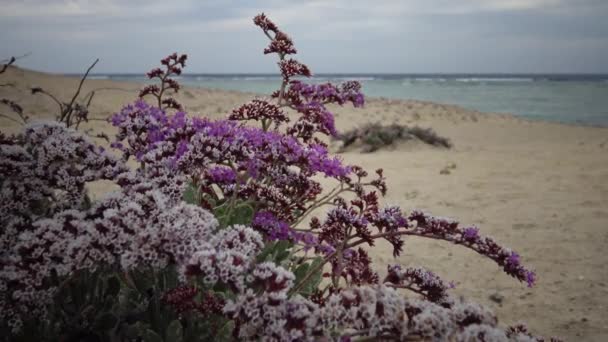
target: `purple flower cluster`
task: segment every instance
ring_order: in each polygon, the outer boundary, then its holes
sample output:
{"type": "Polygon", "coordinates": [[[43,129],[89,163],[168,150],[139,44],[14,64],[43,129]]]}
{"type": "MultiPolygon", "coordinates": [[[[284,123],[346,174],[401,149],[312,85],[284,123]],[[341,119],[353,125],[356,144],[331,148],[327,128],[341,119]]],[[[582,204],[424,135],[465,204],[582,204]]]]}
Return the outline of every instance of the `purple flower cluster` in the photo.
{"type": "Polygon", "coordinates": [[[330,83],[316,84],[307,84],[301,81],[295,80],[290,82],[289,89],[287,95],[295,106],[301,105],[306,102],[314,102],[323,104],[334,103],[341,105],[351,102],[355,108],[364,106],[364,96],[361,92],[361,84],[356,81],[348,81],[336,86],[330,83]]]}
{"type": "Polygon", "coordinates": [[[233,110],[227,119],[232,120],[244,120],[261,121],[264,126],[270,123],[274,123],[277,129],[281,123],[290,121],[285,113],[276,105],[267,101],[258,99],[255,99],[233,110]]]}
{"type": "Polygon", "coordinates": [[[445,284],[442,279],[430,271],[420,268],[403,268],[399,265],[389,265],[387,268],[387,275],[384,281],[385,284],[396,288],[405,288],[421,295],[430,301],[445,307],[451,307],[455,302],[450,298],[447,291],[454,286],[450,284],[445,284]]]}
{"type": "Polygon", "coordinates": [[[283,60],[278,63],[279,69],[283,78],[285,82],[288,82],[292,77],[297,76],[311,77],[312,74],[309,68],[305,65],[301,63],[294,59],[286,59],[288,60],[283,60]]]}
{"type": "Polygon", "coordinates": [[[536,273],[525,268],[520,262],[519,254],[507,248],[501,246],[490,237],[483,237],[479,235],[477,227],[460,228],[458,222],[443,218],[434,217],[419,211],[414,211],[409,215],[409,220],[416,221],[416,226],[412,230],[407,232],[407,235],[414,235],[449,241],[455,243],[468,247],[485,256],[495,261],[498,265],[502,266],[505,272],[521,281],[525,281],[529,287],[533,286],[536,280],[536,273]]]}
{"type": "Polygon", "coordinates": [[[139,161],[154,143],[160,141],[162,136],[162,131],[168,120],[165,112],[161,109],[149,105],[141,99],[132,105],[128,105],[122,108],[120,112],[114,114],[110,120],[111,124],[118,129],[115,141],[111,146],[122,151],[124,156],[125,160],[134,155],[139,161]]]}
{"type": "Polygon", "coordinates": [[[156,99],[158,108],[161,109],[174,109],[179,111],[183,110],[182,105],[177,102],[174,98],[163,96],[168,92],[177,93],[180,88],[179,83],[170,77],[173,75],[180,75],[187,59],[187,55],[178,55],[176,52],[160,60],[165,70],[158,68],[153,69],[146,74],[149,79],[157,79],[160,81],[160,85],[151,84],[145,87],[140,92],[139,97],[143,99],[146,96],[151,95],[156,99]]]}
{"type": "Polygon", "coordinates": [[[237,174],[233,169],[227,167],[218,166],[207,169],[206,178],[210,180],[212,183],[226,185],[234,184],[236,182],[236,178],[237,174]]]}
{"type": "Polygon", "coordinates": [[[268,241],[278,241],[276,240],[288,241],[302,246],[304,251],[308,251],[314,249],[326,255],[335,252],[332,247],[319,243],[317,236],[309,232],[303,232],[297,231],[290,227],[288,223],[280,220],[270,211],[259,211],[254,215],[252,222],[251,227],[257,231],[261,232],[268,241]]]}
{"type": "MultiPolygon", "coordinates": [[[[362,107],[364,104],[364,97],[360,90],[362,86],[356,81],[349,81],[337,86],[330,83],[318,84],[307,84],[298,80],[293,80],[289,82],[289,88],[283,94],[286,105],[300,113],[300,117],[288,129],[288,133],[307,141],[312,139],[315,133],[319,133],[327,135],[336,136],[337,132],[335,126],[333,114],[326,107],[327,104],[334,104],[343,105],[350,102],[356,107],[362,107]]],[[[281,91],[276,91],[272,96],[276,98],[281,97],[281,91]]]]}
{"type": "Polygon", "coordinates": [[[255,16],[253,19],[254,24],[259,27],[266,33],[270,31],[274,33],[280,32],[276,24],[275,24],[263,13],[260,14],[255,16]]]}
{"type": "Polygon", "coordinates": [[[346,250],[341,260],[337,258],[332,259],[332,272],[337,273],[345,280],[346,287],[376,284],[379,284],[379,276],[372,268],[372,261],[365,249],[359,248],[356,250],[346,250]]]}
{"type": "Polygon", "coordinates": [[[339,86],[335,86],[329,83],[317,85],[309,85],[297,80],[293,80],[294,77],[311,77],[312,73],[308,67],[292,58],[285,59],[286,55],[295,54],[296,50],[291,39],[263,14],[254,17],[254,24],[260,27],[270,40],[270,45],[264,50],[265,54],[276,53],[279,57],[278,67],[283,78],[283,82],[280,89],[273,93],[272,97],[278,99],[278,105],[288,107],[297,111],[301,116],[287,129],[287,133],[306,142],[313,140],[317,143],[321,142],[313,136],[318,133],[333,136],[337,135],[333,115],[324,105],[334,103],[341,105],[351,101],[356,108],[364,105],[364,96],[360,91],[361,85],[355,81],[345,82],[339,86]]]}
{"type": "Polygon", "coordinates": [[[294,238],[295,232],[289,226],[286,222],[277,219],[275,215],[268,211],[260,211],[255,214],[252,223],[252,228],[253,228],[263,233],[270,241],[281,240],[290,240],[294,238]]]}
{"type": "Polygon", "coordinates": [[[221,314],[226,301],[220,296],[213,293],[212,291],[208,291],[201,293],[203,291],[193,286],[183,285],[167,291],[163,296],[162,302],[170,306],[177,313],[181,315],[196,311],[204,317],[214,314],[217,315],[221,314]],[[202,297],[199,299],[196,297],[202,297]]]}
{"type": "Polygon", "coordinates": [[[293,42],[289,36],[282,32],[277,31],[274,38],[266,49],[264,49],[264,54],[276,53],[289,54],[293,54],[297,53],[295,48],[293,42]]]}
{"type": "MultiPolygon", "coordinates": [[[[114,146],[120,147],[125,156],[136,155],[137,159],[147,165],[161,165],[168,166],[195,177],[202,193],[207,194],[207,206],[212,207],[225,198],[235,195],[243,199],[253,199],[263,207],[270,208],[278,217],[294,219],[294,211],[303,210],[305,202],[314,200],[320,192],[320,184],[312,178],[317,174],[339,179],[350,175],[350,167],[344,166],[338,158],[330,156],[326,147],[318,144],[306,144],[294,137],[273,131],[242,125],[235,121],[218,120],[214,121],[191,118],[181,111],[169,117],[162,111],[143,102],[137,102],[114,115],[112,122],[120,129],[114,146]]],[[[265,109],[272,107],[264,104],[265,109]]]]}

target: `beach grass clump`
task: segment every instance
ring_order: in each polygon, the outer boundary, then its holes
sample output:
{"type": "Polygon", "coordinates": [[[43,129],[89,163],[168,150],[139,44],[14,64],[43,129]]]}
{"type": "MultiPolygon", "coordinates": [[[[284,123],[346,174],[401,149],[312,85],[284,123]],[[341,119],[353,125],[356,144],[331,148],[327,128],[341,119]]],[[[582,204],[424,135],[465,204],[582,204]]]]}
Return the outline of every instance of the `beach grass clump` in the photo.
{"type": "Polygon", "coordinates": [[[362,126],[339,134],[336,139],[342,142],[342,149],[347,149],[356,146],[361,146],[361,152],[373,152],[386,147],[393,146],[396,142],[405,141],[418,140],[430,145],[445,148],[451,148],[452,144],[449,139],[438,135],[432,128],[424,128],[417,126],[411,127],[394,123],[389,125],[383,125],[379,123],[369,123],[362,126]]]}
{"type": "Polygon", "coordinates": [[[409,236],[435,239],[467,248],[496,263],[507,275],[532,287],[536,280],[535,272],[524,266],[518,253],[481,234],[478,228],[416,210],[407,212],[397,206],[383,205],[380,199],[388,190],[382,168],[370,173],[329,153],[320,136],[338,134],[327,104],[364,106],[360,83],[352,81],[341,84],[309,84],[297,78],[311,76],[309,68],[288,56],[296,53],[293,41],[262,13],[253,19],[271,41],[264,53],[277,54],[283,79],[278,90],[269,99],[252,101],[234,109],[227,119],[215,120],[188,115],[176,100],[164,100],[165,89],[177,90],[179,85],[165,80],[185,66],[186,57],[175,54],[162,61],[167,70],[155,69],[148,75],[167,83],[141,92],[141,98],[117,112],[110,121],[117,130],[112,146],[123,157],[116,157],[62,122],[28,124],[19,136],[0,135],[0,333],[4,341],[236,341],[248,340],[295,341],[419,340],[424,341],[540,341],[522,325],[503,328],[490,310],[450,294],[453,285],[425,268],[400,265],[396,259],[381,278],[368,253],[380,239],[390,243],[394,257],[399,257],[409,236]],[[99,201],[89,200],[85,184],[98,180],[112,181],[120,188],[99,201]],[[287,107],[300,113],[293,122],[283,113],[287,107]],[[321,177],[334,184],[328,188],[319,183],[321,177]],[[127,161],[135,159],[137,168],[128,168],[127,161]]]}

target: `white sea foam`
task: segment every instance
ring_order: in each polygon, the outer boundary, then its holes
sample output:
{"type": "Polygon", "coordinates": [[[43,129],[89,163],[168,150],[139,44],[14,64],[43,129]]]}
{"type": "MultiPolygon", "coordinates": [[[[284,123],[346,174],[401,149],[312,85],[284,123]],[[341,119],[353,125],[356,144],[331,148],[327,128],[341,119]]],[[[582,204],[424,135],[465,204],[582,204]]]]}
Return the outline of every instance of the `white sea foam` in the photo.
{"type": "Polygon", "coordinates": [[[477,77],[473,77],[471,78],[456,78],[455,81],[460,82],[464,82],[469,83],[473,82],[477,83],[484,82],[532,82],[536,81],[532,78],[519,78],[515,77],[501,78],[495,78],[477,77]]]}
{"type": "Polygon", "coordinates": [[[106,75],[90,75],[86,78],[94,80],[105,80],[110,79],[110,76],[106,75]]]}

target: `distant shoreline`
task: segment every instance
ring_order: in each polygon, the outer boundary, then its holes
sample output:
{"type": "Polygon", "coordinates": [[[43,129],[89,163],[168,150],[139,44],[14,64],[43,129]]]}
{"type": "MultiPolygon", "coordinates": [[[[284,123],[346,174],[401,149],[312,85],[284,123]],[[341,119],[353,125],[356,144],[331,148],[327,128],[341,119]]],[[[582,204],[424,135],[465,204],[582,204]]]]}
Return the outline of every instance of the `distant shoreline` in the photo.
{"type": "MultiPolygon", "coordinates": [[[[544,121],[587,126],[608,127],[608,75],[601,74],[413,74],[322,73],[304,81],[314,83],[322,83],[327,82],[338,83],[351,80],[361,81],[367,98],[384,98],[405,100],[412,99],[455,105],[474,111],[493,113],[506,113],[536,121],[544,121]]],[[[268,95],[275,90],[281,79],[277,74],[259,73],[201,74],[193,73],[182,75],[177,78],[183,85],[197,88],[229,90],[262,95],[268,95]]],[[[90,79],[144,83],[148,81],[145,75],[131,74],[110,74],[96,73],[90,79]]]]}
{"type": "MultiPolygon", "coordinates": [[[[408,85],[398,88],[400,83],[392,81],[377,80],[371,81],[363,79],[364,92],[369,101],[381,100],[425,103],[429,105],[449,106],[471,112],[503,116],[509,116],[519,120],[595,128],[608,128],[608,96],[593,96],[595,101],[602,101],[598,106],[600,114],[590,120],[583,116],[580,121],[575,117],[560,117],[550,112],[555,107],[553,102],[535,103],[528,104],[533,110],[543,105],[549,105],[548,116],[522,114],[514,110],[495,108],[480,108],[479,103],[463,103],[457,94],[449,98],[433,97],[433,91],[416,96],[415,91],[420,88],[431,87],[443,92],[444,97],[448,91],[452,92],[466,90],[469,97],[485,91],[506,88],[505,94],[511,97],[510,101],[503,100],[509,105],[515,101],[509,91],[517,90],[521,87],[518,82],[509,81],[501,83],[499,79],[491,78],[496,82],[489,85],[480,85],[473,82],[460,82],[456,85],[444,85],[439,82],[426,86],[423,81],[419,84],[408,85]],[[404,93],[396,93],[402,89],[404,93]]],[[[252,96],[267,96],[279,81],[274,74],[184,74],[180,80],[184,90],[191,89],[200,89],[252,96]],[[204,77],[200,75],[207,75],[218,78],[210,81],[196,81],[196,77],[204,77]],[[255,78],[257,77],[272,77],[268,79],[255,78]],[[249,77],[241,80],[240,77],[249,77]]],[[[147,81],[145,75],[134,74],[130,76],[98,73],[90,76],[87,83],[130,84],[134,88],[147,81]]],[[[356,74],[319,74],[313,81],[330,81],[338,83],[356,74]],[[342,77],[337,79],[326,79],[322,77],[342,77]]],[[[79,75],[58,75],[18,68],[14,70],[21,70],[26,73],[36,73],[53,77],[67,77],[76,79],[79,75]]],[[[604,94],[608,94],[608,81],[604,82],[593,81],[589,87],[600,89],[604,94]]],[[[574,105],[556,96],[549,94],[572,108],[573,113],[579,113],[583,107],[574,105]]],[[[525,82],[531,86],[523,85],[522,95],[527,96],[527,90],[540,87],[532,86],[535,82],[525,82]]],[[[487,100],[481,96],[471,99],[477,101],[481,100],[490,103],[496,99],[502,100],[499,95],[487,100]]],[[[553,87],[569,87],[569,81],[562,82],[554,81],[553,87]]],[[[500,74],[476,74],[476,76],[494,77],[500,74]]],[[[509,77],[518,77],[526,74],[510,74],[509,77]]],[[[449,74],[455,78],[464,74],[449,74]]],[[[596,80],[603,75],[594,75],[596,80]]]]}
{"type": "MultiPolygon", "coordinates": [[[[446,79],[447,80],[474,81],[478,79],[481,81],[499,81],[518,80],[566,82],[608,82],[608,73],[599,73],[595,74],[589,73],[318,73],[312,76],[312,80],[319,79],[336,79],[334,80],[347,79],[378,80],[417,80],[421,81],[446,79]]],[[[246,80],[249,79],[270,79],[268,80],[280,79],[280,74],[272,73],[184,73],[178,78],[200,78],[246,80]]],[[[121,78],[145,78],[145,73],[91,73],[89,77],[110,79],[121,78]]],[[[82,76],[82,73],[58,73],[57,75],[76,77],[82,76]]]]}

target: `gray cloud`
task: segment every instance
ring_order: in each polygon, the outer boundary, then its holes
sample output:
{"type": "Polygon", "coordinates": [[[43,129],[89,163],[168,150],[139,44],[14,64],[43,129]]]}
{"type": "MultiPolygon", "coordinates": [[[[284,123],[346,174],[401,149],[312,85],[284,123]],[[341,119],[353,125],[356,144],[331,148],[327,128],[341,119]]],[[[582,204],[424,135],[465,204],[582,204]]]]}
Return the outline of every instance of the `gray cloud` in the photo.
{"type": "Polygon", "coordinates": [[[80,72],[94,58],[101,57],[97,72],[142,72],[156,64],[161,57],[173,51],[190,53],[189,72],[275,72],[274,60],[260,54],[267,41],[251,23],[252,16],[263,10],[294,37],[301,59],[318,72],[608,72],[608,2],[601,0],[583,0],[575,2],[564,0],[460,0],[362,1],[346,0],[324,1],[234,1],[96,0],[4,0],[0,14],[0,45],[3,56],[31,51],[32,55],[22,62],[25,67],[57,72],[80,72]]]}

